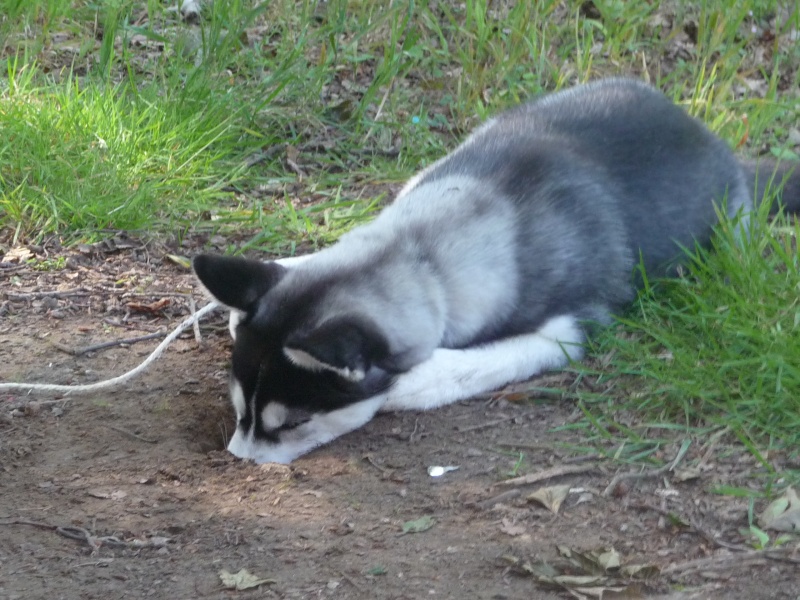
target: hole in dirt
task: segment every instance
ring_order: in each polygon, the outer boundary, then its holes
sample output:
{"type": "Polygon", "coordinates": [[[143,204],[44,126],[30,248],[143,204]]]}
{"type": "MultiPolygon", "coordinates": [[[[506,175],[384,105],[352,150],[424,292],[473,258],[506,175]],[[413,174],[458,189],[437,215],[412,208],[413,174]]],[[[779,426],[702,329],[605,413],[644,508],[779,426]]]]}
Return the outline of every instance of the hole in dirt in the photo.
{"type": "Polygon", "coordinates": [[[209,403],[205,405],[199,405],[185,432],[191,443],[190,447],[200,453],[205,454],[212,451],[225,450],[229,439],[235,430],[235,422],[230,405],[226,403],[209,403]]]}

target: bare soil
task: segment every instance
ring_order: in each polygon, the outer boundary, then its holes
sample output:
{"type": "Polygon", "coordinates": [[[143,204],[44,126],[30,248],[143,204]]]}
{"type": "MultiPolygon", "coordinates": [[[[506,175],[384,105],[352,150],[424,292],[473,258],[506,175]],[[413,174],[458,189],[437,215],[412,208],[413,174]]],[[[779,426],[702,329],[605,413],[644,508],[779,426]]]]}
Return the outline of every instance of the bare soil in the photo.
{"type": "MultiPolygon", "coordinates": [[[[721,480],[742,485],[756,466],[746,451],[713,452],[695,477],[680,482],[675,472],[624,481],[607,497],[602,493],[616,474],[631,468],[564,449],[582,445],[580,429],[561,428],[582,417],[572,402],[515,393],[477,399],[427,413],[384,414],[361,429],[287,466],[244,463],[223,451],[234,425],[225,382],[230,347],[223,314],[202,325],[199,344],[191,332],[176,342],[148,372],[116,392],[79,397],[0,394],[0,599],[176,598],[511,599],[578,597],[574,581],[561,587],[543,585],[530,573],[547,563],[568,574],[587,575],[573,564],[564,566],[564,548],[586,553],[614,547],[624,564],[649,564],[648,578],[630,579],[613,569],[585,587],[619,586],[621,597],[740,598],[799,598],[798,552],[777,555],[755,553],[738,532],[747,522],[747,500],[708,493],[721,480]],[[557,514],[526,497],[535,489],[564,484],[572,488],[557,514]],[[219,572],[243,569],[266,581],[246,591],[225,589],[219,572]],[[529,485],[497,485],[510,476],[550,471],[553,476],[529,485]],[[460,467],[436,479],[426,470],[433,465],[460,467]]],[[[117,375],[141,362],[158,341],[112,347],[75,356],[63,350],[170,329],[189,312],[189,297],[203,302],[186,270],[158,257],[165,253],[113,241],[105,246],[49,254],[68,258],[65,269],[45,272],[6,262],[0,272],[0,380],[81,383],[117,375]]],[[[548,375],[547,386],[569,385],[570,374],[548,375]]],[[[666,461],[677,448],[664,449],[666,461]]]]}

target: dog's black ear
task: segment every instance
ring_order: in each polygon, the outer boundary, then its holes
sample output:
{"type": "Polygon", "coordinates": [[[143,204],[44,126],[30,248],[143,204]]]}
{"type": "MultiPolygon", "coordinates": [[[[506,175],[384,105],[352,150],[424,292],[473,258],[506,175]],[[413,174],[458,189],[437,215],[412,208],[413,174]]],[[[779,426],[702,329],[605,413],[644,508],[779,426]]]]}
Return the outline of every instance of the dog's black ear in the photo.
{"type": "Polygon", "coordinates": [[[332,371],[352,381],[361,381],[372,365],[380,365],[386,358],[389,352],[388,343],[382,331],[368,319],[352,316],[343,316],[328,320],[311,330],[296,332],[288,337],[283,352],[294,364],[313,371],[326,370],[332,371]]]}
{"type": "Polygon", "coordinates": [[[254,303],[279,282],[286,272],[285,268],[274,262],[263,262],[245,259],[202,254],[195,257],[192,262],[195,275],[200,282],[215,299],[226,306],[247,312],[253,307],[254,303]]]}

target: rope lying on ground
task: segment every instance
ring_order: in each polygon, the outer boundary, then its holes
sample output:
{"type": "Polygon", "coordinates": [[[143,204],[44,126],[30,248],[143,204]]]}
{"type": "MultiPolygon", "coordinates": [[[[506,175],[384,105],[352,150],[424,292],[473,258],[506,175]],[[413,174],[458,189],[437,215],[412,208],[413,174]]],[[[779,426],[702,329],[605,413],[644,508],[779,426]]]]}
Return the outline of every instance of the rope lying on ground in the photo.
{"type": "Polygon", "coordinates": [[[188,317],[175,328],[155,349],[142,363],[133,369],[119,376],[110,379],[89,384],[77,385],[69,385],[30,383],[0,383],[0,392],[9,391],[46,392],[73,394],[82,394],[117,388],[138,375],[148,368],[181,333],[198,322],[205,316],[214,310],[221,307],[219,303],[212,302],[188,317]]]}

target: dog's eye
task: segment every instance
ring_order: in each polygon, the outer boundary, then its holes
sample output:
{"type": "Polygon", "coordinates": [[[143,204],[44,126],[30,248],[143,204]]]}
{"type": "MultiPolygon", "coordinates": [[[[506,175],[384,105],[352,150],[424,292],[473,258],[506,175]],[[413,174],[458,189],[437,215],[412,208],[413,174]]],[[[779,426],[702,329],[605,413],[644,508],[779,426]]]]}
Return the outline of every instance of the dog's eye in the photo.
{"type": "Polygon", "coordinates": [[[309,421],[313,415],[311,412],[301,409],[295,408],[291,408],[287,416],[286,420],[280,429],[292,429],[301,425],[309,421]]]}

